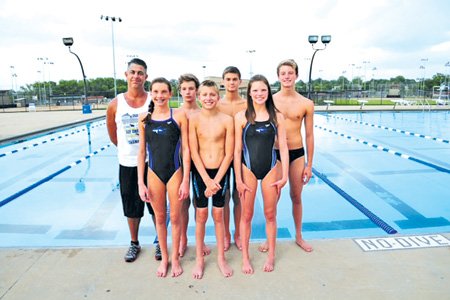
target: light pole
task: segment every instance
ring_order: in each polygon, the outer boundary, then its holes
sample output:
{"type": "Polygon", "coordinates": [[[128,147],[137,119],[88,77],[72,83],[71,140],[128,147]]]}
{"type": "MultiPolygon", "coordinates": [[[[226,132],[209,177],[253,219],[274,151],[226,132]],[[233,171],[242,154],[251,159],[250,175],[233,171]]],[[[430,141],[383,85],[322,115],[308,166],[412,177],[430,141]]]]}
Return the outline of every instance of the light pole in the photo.
{"type": "Polygon", "coordinates": [[[425,100],[425,66],[422,65],[419,67],[422,71],[423,69],[422,82],[422,87],[423,97],[425,100]]]}
{"type": "Polygon", "coordinates": [[[318,72],[319,72],[320,83],[319,88],[321,92],[322,90],[322,74],[323,70],[319,70],[318,72]]]}
{"type": "MultiPolygon", "coordinates": [[[[49,110],[51,110],[51,106],[52,88],[50,78],[50,67],[47,67],[47,73],[48,91],[48,102],[49,110]]],[[[51,65],[55,64],[51,61],[48,61],[44,62],[44,65],[51,65]]],[[[45,70],[44,71],[45,73],[45,70]]]]}
{"type": "Polygon", "coordinates": [[[375,72],[377,69],[378,68],[374,67],[372,69],[372,89],[374,94],[375,92],[375,82],[374,75],[375,77],[375,72]]]}
{"type": "Polygon", "coordinates": [[[206,65],[204,65],[202,66],[203,72],[203,80],[207,79],[206,78],[206,65]]]}
{"type": "Polygon", "coordinates": [[[253,74],[252,67],[252,54],[256,52],[256,50],[248,50],[245,52],[249,53],[250,61],[249,76],[251,77],[248,79],[252,78],[253,74]]]}
{"type": "MultiPolygon", "coordinates": [[[[446,83],[447,97],[448,99],[449,93],[449,88],[450,88],[449,84],[449,80],[450,72],[448,71],[447,70],[446,83]]],[[[445,67],[450,68],[450,61],[448,61],[445,65],[445,67]]]]}
{"type": "Polygon", "coordinates": [[[74,42],[72,37],[67,37],[69,38],[63,38],[63,41],[64,45],[68,47],[70,53],[76,56],[77,59],[80,65],[83,77],[84,87],[84,100],[83,104],[82,109],[83,114],[92,113],[90,105],[88,104],[87,97],[87,90],[86,77],[82,63],[79,57],[76,53],[72,52],[70,47],[72,46],[74,42]]]}
{"type": "Polygon", "coordinates": [[[308,97],[310,100],[311,96],[311,84],[312,86],[311,79],[312,69],[314,58],[317,52],[326,48],[327,44],[329,44],[331,40],[331,35],[322,35],[321,37],[321,41],[323,45],[323,48],[316,48],[314,47],[316,43],[317,43],[319,38],[318,35],[311,35],[307,38],[312,47],[314,51],[314,52],[311,59],[309,74],[308,89],[308,97]]]}
{"type": "Polygon", "coordinates": [[[353,96],[353,92],[354,86],[353,88],[354,74],[353,72],[355,64],[350,64],[352,68],[351,69],[351,92],[353,96]]]}
{"type": "Polygon", "coordinates": [[[111,21],[112,42],[113,58],[113,62],[114,82],[114,94],[116,98],[117,94],[117,90],[116,75],[115,56],[115,52],[114,33],[114,22],[119,21],[117,22],[122,22],[122,19],[119,17],[115,17],[105,16],[101,15],[101,20],[110,21],[111,21]]]}
{"type": "Polygon", "coordinates": [[[40,75],[41,71],[39,70],[37,71],[38,75],[38,103],[42,105],[42,96],[41,92],[40,79],[40,75]]]}
{"type": "MultiPolygon", "coordinates": [[[[52,95],[52,91],[50,72],[50,67],[48,67],[47,70],[47,74],[49,89],[49,103],[51,99],[50,98],[52,95]]],[[[44,64],[49,65],[54,65],[54,62],[50,61],[46,62],[44,62],[44,64]]]]}
{"type": "Polygon", "coordinates": [[[361,90],[362,89],[362,85],[361,70],[361,66],[356,66],[356,68],[358,71],[357,79],[358,77],[359,79],[359,85],[358,90],[361,90]]]}
{"type": "Polygon", "coordinates": [[[422,86],[423,92],[423,98],[425,102],[425,69],[426,71],[425,63],[428,62],[428,58],[423,58],[422,57],[421,62],[423,62],[423,65],[420,66],[420,69],[423,69],[422,86]]]}
{"type": "Polygon", "coordinates": [[[343,72],[342,70],[342,91],[343,93],[345,88],[344,77],[345,79],[344,74],[346,73],[345,69],[343,72]]]}
{"type": "Polygon", "coordinates": [[[13,96],[13,100],[14,99],[14,95],[13,93],[15,90],[14,83],[14,79],[15,77],[16,79],[17,75],[15,72],[15,66],[10,66],[11,72],[11,92],[13,96]]]}
{"type": "Polygon", "coordinates": [[[362,62],[364,66],[364,77],[363,90],[365,90],[366,86],[367,79],[366,74],[367,68],[367,64],[370,64],[370,61],[364,61],[362,62]]]}
{"type": "Polygon", "coordinates": [[[38,57],[37,60],[42,62],[42,69],[41,69],[43,84],[43,97],[44,103],[45,105],[46,97],[46,92],[45,75],[45,65],[48,60],[48,58],[46,57],[38,57]]]}
{"type": "Polygon", "coordinates": [[[127,54],[126,56],[126,60],[125,64],[128,66],[129,61],[130,61],[135,58],[139,58],[139,56],[135,54],[127,54]]]}

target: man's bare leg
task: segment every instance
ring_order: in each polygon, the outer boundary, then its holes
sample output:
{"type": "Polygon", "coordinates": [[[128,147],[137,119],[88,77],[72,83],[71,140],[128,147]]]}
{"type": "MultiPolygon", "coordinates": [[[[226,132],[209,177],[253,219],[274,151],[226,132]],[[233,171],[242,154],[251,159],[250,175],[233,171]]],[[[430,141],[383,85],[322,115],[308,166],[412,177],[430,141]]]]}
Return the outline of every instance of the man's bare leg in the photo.
{"type": "Polygon", "coordinates": [[[127,218],[128,225],[130,233],[131,241],[137,242],[138,240],[139,225],[140,223],[141,218],[127,218]]]}
{"type": "Polygon", "coordinates": [[[296,244],[305,251],[307,252],[311,252],[313,251],[313,247],[305,241],[302,237],[302,206],[301,199],[297,202],[293,202],[293,215],[296,231],[296,244]]]}
{"type": "Polygon", "coordinates": [[[302,217],[303,213],[301,196],[304,184],[302,179],[304,167],[304,158],[302,158],[295,160],[290,164],[289,173],[290,196],[292,201],[292,212],[295,226],[296,234],[296,244],[306,252],[310,252],[313,250],[312,246],[307,243],[302,237],[302,217]]]}
{"type": "MultiPolygon", "coordinates": [[[[292,202],[292,211],[293,217],[296,233],[295,241],[297,245],[305,251],[308,252],[314,251],[313,250],[312,246],[305,241],[302,237],[302,217],[303,213],[302,206],[301,195],[303,188],[303,184],[302,177],[304,166],[304,159],[298,159],[293,161],[290,165],[289,174],[290,195],[292,202]]],[[[260,252],[268,252],[269,246],[267,240],[257,247],[260,252]]]]}

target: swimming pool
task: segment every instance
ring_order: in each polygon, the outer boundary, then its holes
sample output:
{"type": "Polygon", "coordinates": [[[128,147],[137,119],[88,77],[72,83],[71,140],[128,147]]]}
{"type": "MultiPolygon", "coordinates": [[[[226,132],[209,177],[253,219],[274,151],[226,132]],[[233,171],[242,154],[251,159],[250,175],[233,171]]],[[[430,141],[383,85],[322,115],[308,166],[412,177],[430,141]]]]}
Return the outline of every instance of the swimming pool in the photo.
{"type": "MultiPolygon", "coordinates": [[[[304,214],[304,238],[309,239],[348,238],[379,236],[388,236],[392,234],[416,234],[450,232],[450,115],[448,111],[428,112],[397,112],[315,113],[315,139],[314,176],[304,190],[303,196],[304,214]]],[[[110,145],[106,130],[105,121],[101,120],[4,146],[0,148],[0,239],[0,247],[73,247],[120,246],[129,244],[129,235],[127,225],[123,215],[117,183],[118,168],[115,147],[110,145]]],[[[288,188],[283,189],[278,208],[278,239],[291,239],[295,234],[288,188]]],[[[264,239],[265,235],[261,196],[257,195],[252,234],[252,241],[264,239]]],[[[155,234],[155,230],[147,213],[140,229],[140,241],[145,244],[152,244],[155,234]]],[[[214,222],[209,218],[206,231],[206,243],[214,243],[214,222]]],[[[190,208],[189,243],[193,244],[195,240],[194,211],[190,208]]]]}

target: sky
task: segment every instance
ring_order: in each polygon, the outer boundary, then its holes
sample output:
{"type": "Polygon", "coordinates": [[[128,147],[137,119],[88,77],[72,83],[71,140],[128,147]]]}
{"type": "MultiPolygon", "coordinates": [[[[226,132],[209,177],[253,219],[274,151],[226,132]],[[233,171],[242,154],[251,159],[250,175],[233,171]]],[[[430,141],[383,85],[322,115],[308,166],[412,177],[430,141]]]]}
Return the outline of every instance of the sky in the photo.
{"type": "MultiPolygon", "coordinates": [[[[114,64],[117,79],[123,79],[127,61],[136,56],[148,63],[149,80],[160,76],[176,80],[181,73],[193,73],[201,80],[206,76],[221,76],[223,69],[230,65],[238,66],[244,78],[249,78],[250,74],[264,74],[272,84],[277,80],[276,67],[279,62],[288,58],[296,60],[299,65],[299,80],[307,81],[311,59],[314,51],[308,41],[308,35],[331,35],[332,39],[325,49],[316,53],[313,63],[312,78],[335,79],[342,75],[348,78],[361,77],[366,80],[402,76],[413,79],[429,78],[436,73],[450,74],[450,66],[445,66],[450,59],[450,0],[305,0],[251,1],[233,0],[223,1],[199,0],[143,1],[89,0],[65,1],[43,0],[0,0],[0,91],[40,81],[82,80],[81,68],[76,58],[62,42],[62,37],[73,37],[75,43],[71,48],[81,59],[87,78],[114,77],[114,64]],[[100,15],[121,18],[122,22],[103,21],[100,15]]],[[[317,48],[324,47],[319,41],[317,48]]]]}

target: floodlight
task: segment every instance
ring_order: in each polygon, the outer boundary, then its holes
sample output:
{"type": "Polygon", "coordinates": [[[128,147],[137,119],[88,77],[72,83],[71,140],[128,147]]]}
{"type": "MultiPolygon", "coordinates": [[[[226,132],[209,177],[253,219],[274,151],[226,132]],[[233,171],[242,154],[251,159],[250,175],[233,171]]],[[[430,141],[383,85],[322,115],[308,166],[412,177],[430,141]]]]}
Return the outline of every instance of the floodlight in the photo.
{"type": "Polygon", "coordinates": [[[74,42],[72,37],[66,37],[68,38],[63,38],[63,42],[65,46],[71,47],[72,46],[74,42]]]}
{"type": "Polygon", "coordinates": [[[331,35],[322,35],[321,37],[321,41],[323,44],[327,44],[330,43],[331,39],[331,35]]]}
{"type": "Polygon", "coordinates": [[[308,38],[309,43],[314,44],[318,42],[318,35],[310,35],[308,38]]]}

